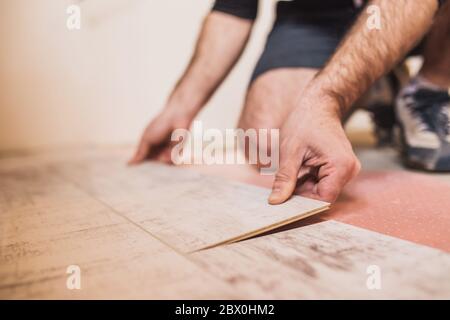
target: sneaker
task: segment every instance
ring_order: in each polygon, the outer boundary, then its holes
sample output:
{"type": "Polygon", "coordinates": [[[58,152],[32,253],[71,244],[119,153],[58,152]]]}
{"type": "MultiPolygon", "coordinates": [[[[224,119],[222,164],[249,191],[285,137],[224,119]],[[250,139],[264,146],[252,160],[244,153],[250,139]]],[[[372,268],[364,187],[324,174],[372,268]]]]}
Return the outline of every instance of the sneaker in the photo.
{"type": "Polygon", "coordinates": [[[450,95],[448,91],[440,89],[430,84],[425,80],[416,78],[401,90],[396,101],[396,109],[397,121],[400,133],[400,140],[402,155],[405,165],[409,167],[429,171],[450,171],[450,95]]]}

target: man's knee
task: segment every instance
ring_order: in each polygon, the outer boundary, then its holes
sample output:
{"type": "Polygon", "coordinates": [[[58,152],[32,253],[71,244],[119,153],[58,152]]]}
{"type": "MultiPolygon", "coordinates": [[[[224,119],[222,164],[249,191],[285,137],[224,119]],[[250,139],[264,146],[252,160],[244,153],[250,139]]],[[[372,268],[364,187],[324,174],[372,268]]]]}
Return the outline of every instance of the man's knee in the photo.
{"type": "Polygon", "coordinates": [[[317,69],[293,68],[282,68],[269,71],[261,75],[253,82],[248,91],[244,108],[240,119],[239,126],[243,128],[266,128],[264,129],[278,128],[282,125],[285,119],[293,109],[297,98],[317,72],[317,69]]]}
{"type": "Polygon", "coordinates": [[[239,120],[238,127],[245,130],[250,129],[270,129],[277,126],[276,120],[274,114],[279,107],[279,101],[280,97],[275,93],[273,88],[265,81],[258,81],[261,79],[257,79],[250,87],[247,93],[244,106],[243,111],[239,120]]]}
{"type": "Polygon", "coordinates": [[[244,137],[239,144],[247,159],[257,158],[257,162],[258,166],[263,166],[261,160],[261,155],[270,156],[273,148],[278,148],[278,141],[279,133],[278,131],[282,121],[282,111],[285,106],[281,105],[283,98],[282,96],[283,92],[277,87],[278,83],[269,77],[259,77],[250,87],[247,94],[243,111],[239,120],[238,127],[241,131],[241,135],[244,137]]]}

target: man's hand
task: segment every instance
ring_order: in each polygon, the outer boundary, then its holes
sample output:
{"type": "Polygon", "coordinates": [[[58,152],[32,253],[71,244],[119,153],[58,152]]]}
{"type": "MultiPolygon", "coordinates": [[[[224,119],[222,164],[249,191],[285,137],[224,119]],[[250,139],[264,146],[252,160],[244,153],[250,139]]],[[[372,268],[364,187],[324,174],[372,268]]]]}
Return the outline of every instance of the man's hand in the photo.
{"type": "Polygon", "coordinates": [[[280,154],[280,167],[276,175],[271,196],[269,198],[269,204],[279,204],[290,198],[294,191],[304,196],[329,202],[334,202],[347,182],[359,173],[360,164],[353,152],[352,147],[346,136],[341,123],[338,105],[334,99],[323,95],[315,94],[310,90],[306,90],[307,93],[303,96],[285,124],[281,129],[280,154]]]}
{"type": "Polygon", "coordinates": [[[192,120],[206,103],[228,74],[240,57],[248,41],[254,21],[239,18],[220,12],[212,12],[205,18],[194,53],[188,66],[172,92],[165,108],[148,126],[144,132],[134,157],[130,160],[129,164],[137,164],[147,159],[154,159],[171,164],[171,134],[176,129],[188,129],[192,120]]]}
{"type": "Polygon", "coordinates": [[[362,13],[335,53],[321,72],[312,80],[298,104],[281,131],[280,158],[280,168],[275,180],[272,194],[269,199],[270,204],[279,204],[288,199],[295,190],[298,178],[300,175],[300,194],[331,202],[335,200],[346,183],[359,172],[360,166],[344,133],[340,120],[342,116],[361,95],[380,77],[393,67],[420,40],[430,27],[439,3],[435,0],[400,0],[396,1],[370,0],[369,5],[376,6],[381,14],[382,26],[378,31],[367,27],[367,15],[362,13]]]}
{"type": "Polygon", "coordinates": [[[148,159],[151,159],[171,164],[171,151],[173,144],[171,140],[171,134],[176,129],[188,129],[196,113],[187,112],[188,110],[182,106],[171,106],[169,105],[158,115],[152,120],[143,132],[139,145],[133,157],[129,162],[130,165],[138,164],[148,159]]]}

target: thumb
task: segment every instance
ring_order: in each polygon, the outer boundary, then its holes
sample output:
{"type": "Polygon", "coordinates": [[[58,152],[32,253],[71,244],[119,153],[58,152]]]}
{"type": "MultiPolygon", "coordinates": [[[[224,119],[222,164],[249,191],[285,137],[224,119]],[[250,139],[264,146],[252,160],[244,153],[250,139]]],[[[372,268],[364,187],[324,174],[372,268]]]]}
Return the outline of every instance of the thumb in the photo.
{"type": "Polygon", "coordinates": [[[142,136],[137,149],[132,159],[127,164],[133,165],[138,164],[144,161],[152,153],[153,147],[163,143],[171,131],[171,127],[165,123],[161,121],[153,121],[145,130],[142,136]]]}
{"type": "Polygon", "coordinates": [[[293,193],[295,189],[297,181],[298,174],[301,166],[301,158],[299,158],[297,154],[292,154],[292,156],[283,156],[281,153],[280,158],[280,168],[277,172],[273,185],[271,194],[268,200],[269,204],[275,205],[276,204],[280,204],[288,200],[293,193]]]}

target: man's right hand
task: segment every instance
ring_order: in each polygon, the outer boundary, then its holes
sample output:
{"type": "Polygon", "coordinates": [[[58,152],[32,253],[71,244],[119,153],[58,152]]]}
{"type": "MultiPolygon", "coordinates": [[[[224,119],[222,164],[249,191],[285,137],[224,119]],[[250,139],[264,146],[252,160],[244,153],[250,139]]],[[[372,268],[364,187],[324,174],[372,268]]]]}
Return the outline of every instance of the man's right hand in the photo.
{"type": "Polygon", "coordinates": [[[229,14],[213,11],[205,18],[195,50],[189,65],[170,96],[168,104],[162,112],[150,122],[143,134],[137,150],[134,156],[128,164],[138,164],[147,159],[151,159],[171,163],[171,134],[176,129],[188,129],[195,116],[206,103],[233,67],[242,53],[249,38],[253,24],[253,20],[239,18],[229,14]]]}
{"type": "Polygon", "coordinates": [[[360,163],[353,152],[351,144],[344,131],[341,121],[339,102],[333,97],[308,86],[303,93],[296,106],[287,119],[280,132],[280,166],[276,175],[269,201],[270,204],[280,204],[289,199],[294,192],[307,197],[332,203],[336,201],[344,186],[359,173],[360,163]]]}
{"type": "Polygon", "coordinates": [[[141,137],[139,145],[133,157],[129,162],[130,165],[136,165],[148,159],[151,159],[171,164],[171,151],[173,144],[171,140],[171,135],[174,130],[179,128],[184,129],[188,129],[194,116],[186,111],[183,111],[183,107],[177,106],[167,106],[164,110],[157,115],[149,124],[144,131],[141,137]]]}

